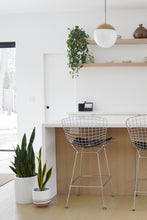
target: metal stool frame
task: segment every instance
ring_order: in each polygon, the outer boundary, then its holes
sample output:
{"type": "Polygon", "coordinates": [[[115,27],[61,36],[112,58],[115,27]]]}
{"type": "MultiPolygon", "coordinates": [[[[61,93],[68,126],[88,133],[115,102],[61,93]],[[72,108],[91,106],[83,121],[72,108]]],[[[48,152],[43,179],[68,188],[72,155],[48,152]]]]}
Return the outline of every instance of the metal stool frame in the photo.
{"type": "Polygon", "coordinates": [[[99,188],[101,189],[103,204],[103,209],[106,209],[103,189],[105,185],[109,182],[110,182],[111,192],[112,192],[112,196],[114,196],[112,186],[111,178],[110,173],[107,156],[106,149],[107,142],[112,138],[106,139],[107,129],[107,120],[103,118],[95,117],[80,116],[76,116],[74,117],[70,117],[62,119],[62,125],[66,138],[68,141],[72,146],[76,153],[72,172],[67,199],[66,205],[65,208],[68,208],[68,204],[71,190],[72,187],[78,187],[79,189],[78,195],[80,195],[80,188],[84,187],[89,188],[99,188]],[[82,172],[82,162],[83,154],[96,154],[98,163],[99,175],[82,175],[81,170],[82,172]],[[100,186],[93,186],[81,185],[81,178],[84,177],[99,177],[100,179],[100,186]],[[108,175],[102,175],[101,172],[101,167],[100,162],[99,153],[102,149],[104,150],[104,154],[105,156],[108,175]],[[82,154],[80,156],[80,163],[79,176],[77,177],[73,180],[78,154],[82,154]],[[108,177],[105,183],[103,183],[102,178],[103,177],[108,177]],[[72,185],[78,180],[79,180],[79,184],[77,185],[72,185]],[[89,150],[91,148],[95,150],[89,151],[89,150]],[[88,149],[88,151],[84,150],[88,149]]]}
{"type": "Polygon", "coordinates": [[[135,205],[137,193],[147,193],[147,191],[139,191],[137,190],[138,184],[138,180],[147,180],[147,178],[138,178],[139,172],[140,159],[145,158],[147,158],[147,156],[142,156],[141,153],[143,151],[147,151],[147,115],[145,114],[143,115],[138,115],[131,117],[126,120],[126,124],[127,128],[132,144],[136,147],[138,154],[137,168],[136,175],[136,180],[134,194],[134,198],[132,211],[135,211],[135,205]]]}

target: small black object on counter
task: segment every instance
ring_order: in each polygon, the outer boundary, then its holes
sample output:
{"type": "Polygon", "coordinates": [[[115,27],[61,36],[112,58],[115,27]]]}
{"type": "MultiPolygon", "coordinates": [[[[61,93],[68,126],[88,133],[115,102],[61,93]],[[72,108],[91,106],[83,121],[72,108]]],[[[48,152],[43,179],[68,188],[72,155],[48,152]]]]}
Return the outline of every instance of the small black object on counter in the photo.
{"type": "Polygon", "coordinates": [[[78,106],[78,111],[92,111],[93,109],[93,102],[86,102],[86,101],[83,103],[79,103],[78,106]]]}

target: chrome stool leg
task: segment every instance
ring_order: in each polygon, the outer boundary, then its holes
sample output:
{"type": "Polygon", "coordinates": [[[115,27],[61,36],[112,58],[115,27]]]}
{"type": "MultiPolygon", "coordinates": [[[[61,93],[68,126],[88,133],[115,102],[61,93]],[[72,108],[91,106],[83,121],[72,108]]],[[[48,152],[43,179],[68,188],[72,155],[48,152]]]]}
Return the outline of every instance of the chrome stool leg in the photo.
{"type": "Polygon", "coordinates": [[[81,176],[82,162],[82,151],[81,153],[80,160],[80,164],[79,177],[79,183],[78,196],[80,196],[80,188],[81,176]]]}
{"type": "Polygon", "coordinates": [[[69,188],[67,200],[65,208],[68,208],[68,203],[70,195],[72,183],[74,175],[76,163],[77,161],[78,151],[76,151],[75,159],[74,162],[72,174],[70,183],[69,188]]]}
{"type": "Polygon", "coordinates": [[[138,160],[137,167],[136,180],[135,189],[134,194],[134,198],[133,207],[132,211],[135,211],[135,204],[137,191],[138,181],[139,168],[140,156],[139,151],[138,153],[138,160]]]}
{"type": "Polygon", "coordinates": [[[104,146],[104,151],[106,162],[108,173],[108,175],[110,179],[109,178],[111,190],[112,194],[112,198],[114,195],[112,185],[111,177],[109,167],[107,156],[107,155],[105,147],[104,146]]]}
{"type": "Polygon", "coordinates": [[[97,152],[98,165],[99,171],[100,181],[102,194],[103,204],[103,209],[106,209],[104,197],[103,186],[101,172],[101,168],[100,164],[99,153],[97,152]]]}

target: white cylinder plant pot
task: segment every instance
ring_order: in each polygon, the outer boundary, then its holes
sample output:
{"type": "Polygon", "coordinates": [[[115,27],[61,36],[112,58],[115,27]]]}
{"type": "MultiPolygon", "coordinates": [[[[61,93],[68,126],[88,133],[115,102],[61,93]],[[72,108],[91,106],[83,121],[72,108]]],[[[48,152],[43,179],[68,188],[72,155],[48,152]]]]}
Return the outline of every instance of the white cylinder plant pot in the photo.
{"type": "Polygon", "coordinates": [[[44,191],[40,191],[40,190],[39,188],[35,188],[32,190],[32,194],[33,202],[37,207],[45,207],[49,205],[51,193],[50,194],[50,190],[49,188],[45,188],[44,191]]]}
{"type": "Polygon", "coordinates": [[[29,177],[25,177],[19,178],[21,177],[15,177],[14,181],[15,187],[15,197],[16,203],[22,204],[26,204],[33,203],[32,194],[32,189],[37,186],[37,175],[35,176],[29,177]]]}

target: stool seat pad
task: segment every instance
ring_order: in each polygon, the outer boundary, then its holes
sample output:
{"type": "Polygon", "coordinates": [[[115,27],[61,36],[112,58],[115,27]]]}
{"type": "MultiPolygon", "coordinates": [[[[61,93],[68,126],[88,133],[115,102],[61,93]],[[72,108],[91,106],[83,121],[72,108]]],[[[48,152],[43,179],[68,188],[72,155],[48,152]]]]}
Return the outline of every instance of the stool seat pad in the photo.
{"type": "Polygon", "coordinates": [[[78,146],[76,147],[81,147],[86,148],[99,146],[107,143],[112,139],[112,137],[106,138],[108,139],[100,140],[89,140],[85,138],[83,138],[77,137],[73,140],[72,145],[78,146]]]}
{"type": "Polygon", "coordinates": [[[147,142],[138,141],[134,141],[132,142],[136,148],[143,150],[147,150],[147,142]]]}

